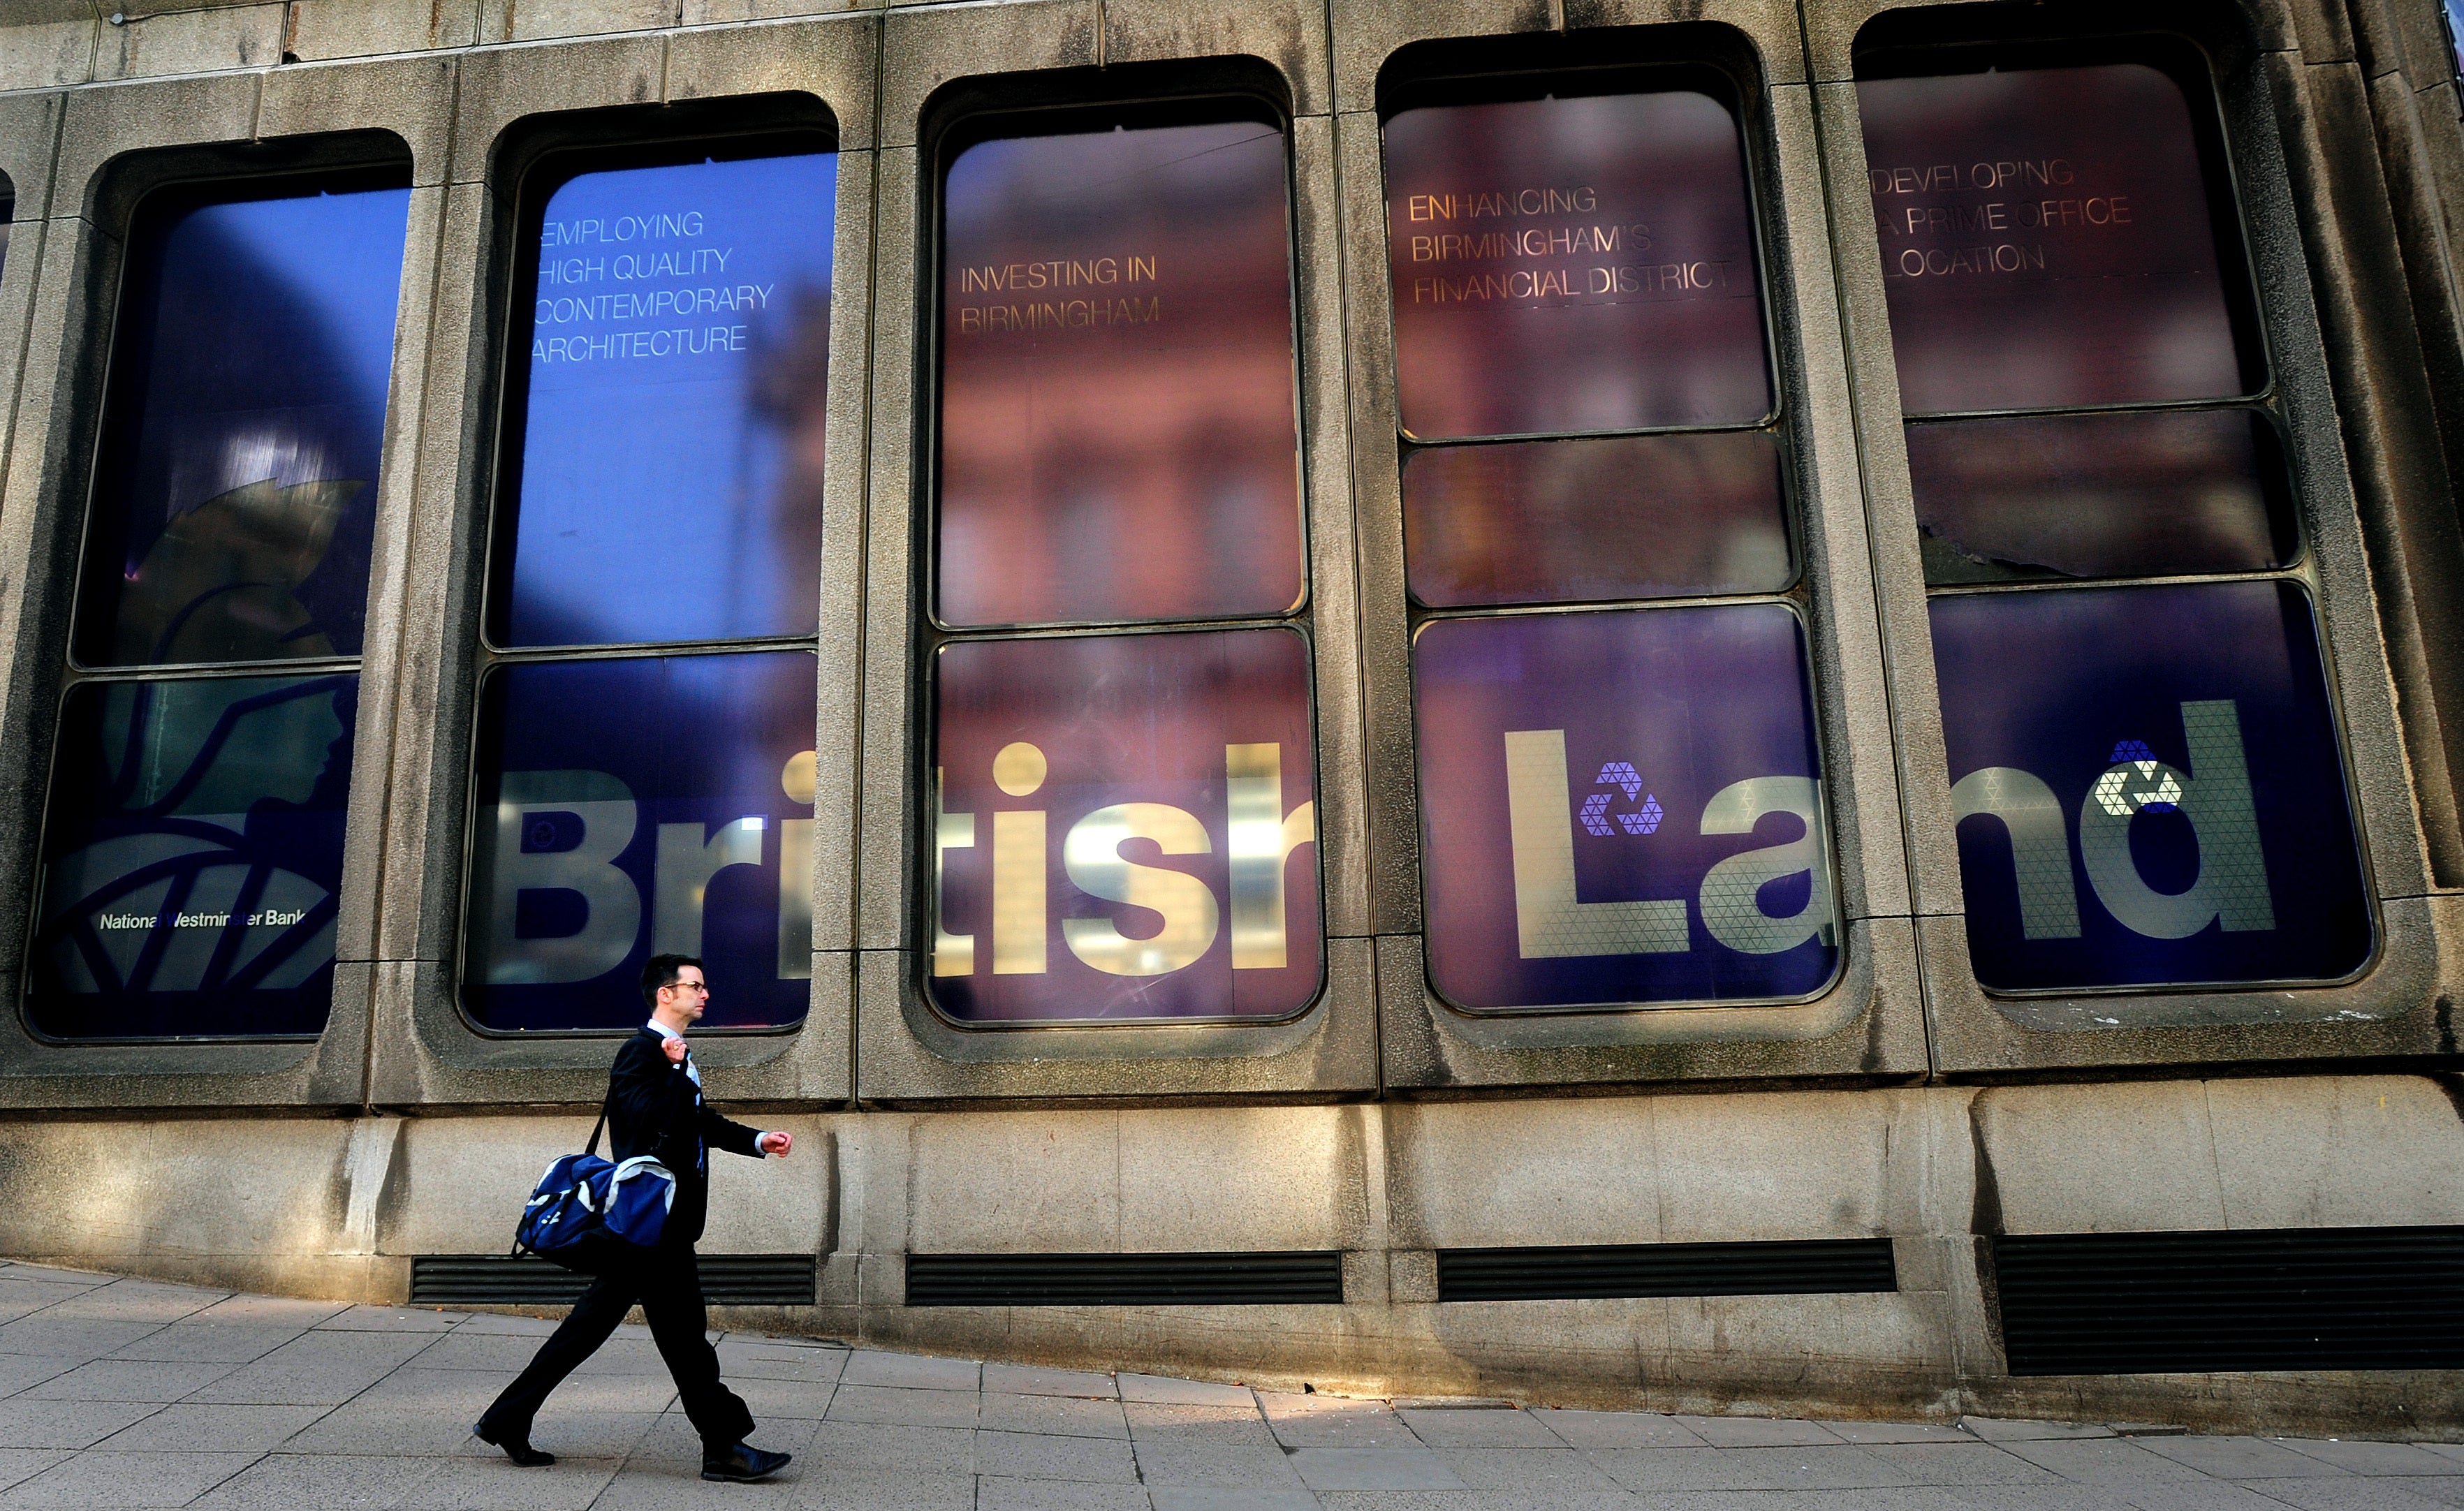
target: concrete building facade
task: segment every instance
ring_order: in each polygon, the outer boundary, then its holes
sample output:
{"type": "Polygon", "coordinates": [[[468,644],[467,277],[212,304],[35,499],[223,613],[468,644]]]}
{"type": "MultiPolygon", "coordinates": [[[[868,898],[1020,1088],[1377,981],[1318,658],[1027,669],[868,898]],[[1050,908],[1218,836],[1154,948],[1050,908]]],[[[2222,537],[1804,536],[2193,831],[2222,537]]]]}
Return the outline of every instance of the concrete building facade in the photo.
{"type": "MultiPolygon", "coordinates": [[[[1688,1409],[2074,1416],[2206,1425],[2464,1433],[2464,121],[2439,11],[2398,0],[2254,0],[2246,5],[1029,0],[824,9],[817,0],[297,0],[102,13],[59,0],[0,6],[0,173],[14,197],[0,268],[0,1253],[253,1289],[427,1300],[502,1251],[538,1171],[581,1143],[653,947],[700,943],[720,994],[757,1010],[696,1040],[716,1099],[804,1141],[798,1158],[725,1164],[705,1252],[803,1264],[810,1291],[728,1314],[770,1325],[1023,1360],[1431,1394],[1688,1409]],[[556,452],[559,196],[630,174],[827,158],[801,287],[821,290],[775,463],[804,511],[765,545],[669,544],[627,477],[691,396],[591,390],[556,452]],[[251,368],[195,358],[196,393],[176,403],[177,211],[289,194],[389,195],[400,240],[370,449],[352,488],[289,457],[230,461],[213,502],[156,500],[144,420],[251,368]],[[280,596],[256,566],[215,567],[234,637],[202,651],[111,649],[168,567],[113,519],[154,535],[278,491],[321,533],[280,596]],[[1759,557],[1722,535],[1716,568],[1535,566],[1555,587],[1498,587],[1515,543],[1640,479],[1630,516],[1683,537],[1771,501],[1759,557]],[[1683,97],[1720,112],[1704,158],[1626,162],[1640,203],[1680,181],[1714,185],[1614,224],[1581,164],[1605,127],[1444,113],[1683,97]],[[1265,477],[1238,405],[1281,424],[1279,379],[1220,378],[1287,317],[1296,513],[1230,485],[1124,481],[1145,452],[1203,431],[1209,479],[1265,477]],[[1286,188],[1236,204],[1232,169],[1158,210],[1086,166],[1171,129],[1280,154],[1286,188]],[[1179,366],[1105,367],[1126,304],[960,297],[1042,266],[1214,319],[1179,366]],[[524,602],[595,590],[614,621],[663,593],[737,605],[770,590],[713,575],[737,557],[785,564],[782,614],[676,629],[524,630],[524,602]],[[811,709],[777,752],[742,734],[768,789],[643,815],[676,751],[811,709]],[[304,676],[313,751],[294,792],[208,769],[304,676]],[[625,680],[658,657],[812,668],[809,692],[694,701],[625,680]],[[1595,680],[1480,722],[1485,668],[1560,654],[1595,680]],[[2098,263],[2090,235],[2175,216],[2207,250],[2098,263]],[[1916,87],[2070,70],[2078,91],[2027,108],[1916,87]],[[326,810],[335,874],[255,856],[283,822],[326,810]],[[989,330],[1113,384],[1089,420],[989,330]],[[1448,456],[1485,476],[1609,437],[1637,449],[1442,493],[1448,456]],[[1568,324],[1440,326],[1418,306],[1585,309],[1568,324]],[[1253,240],[1289,270],[1289,307],[1205,301],[1251,276],[1253,240]],[[329,537],[361,553],[365,591],[338,610],[316,596],[329,537]],[[559,558],[554,505],[584,538],[595,515],[648,533],[559,558]],[[1581,334],[1635,320],[1664,383],[1581,334]],[[2009,534],[2027,514],[2120,520],[2095,539],[2009,534]],[[1086,721],[1178,730],[1211,773],[1086,721]],[[1489,508],[1477,572],[1445,555],[1445,521],[1489,508]],[[592,720],[669,721],[634,767],[592,720]],[[1397,122],[1416,113],[1455,132],[1417,172],[1397,122]],[[1654,225],[1667,261],[1606,256],[1654,225]],[[245,825],[193,794],[237,781],[245,825]],[[1588,706],[1648,709],[1598,739],[1588,706]],[[2122,108],[2146,79],[2172,81],[2141,120],[2122,108]]],[[[349,295],[363,244],[302,231],[314,252],[251,288],[270,310],[349,295]]],[[[204,337],[306,350],[275,315],[242,311],[204,337]]],[[[341,340],[289,366],[340,392],[341,340]]]]}

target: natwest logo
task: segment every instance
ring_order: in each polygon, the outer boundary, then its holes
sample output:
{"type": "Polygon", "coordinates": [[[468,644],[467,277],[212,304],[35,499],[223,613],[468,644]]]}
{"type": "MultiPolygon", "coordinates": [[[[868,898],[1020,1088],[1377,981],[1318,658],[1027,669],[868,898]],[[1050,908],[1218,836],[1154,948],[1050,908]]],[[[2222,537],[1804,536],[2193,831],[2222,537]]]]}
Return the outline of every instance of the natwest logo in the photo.
{"type": "Polygon", "coordinates": [[[1285,629],[984,640],[944,646],[937,663],[930,993],[942,1011],[965,1021],[1280,1017],[1306,1006],[1318,991],[1321,948],[1308,655],[1300,636],[1285,629]]]}

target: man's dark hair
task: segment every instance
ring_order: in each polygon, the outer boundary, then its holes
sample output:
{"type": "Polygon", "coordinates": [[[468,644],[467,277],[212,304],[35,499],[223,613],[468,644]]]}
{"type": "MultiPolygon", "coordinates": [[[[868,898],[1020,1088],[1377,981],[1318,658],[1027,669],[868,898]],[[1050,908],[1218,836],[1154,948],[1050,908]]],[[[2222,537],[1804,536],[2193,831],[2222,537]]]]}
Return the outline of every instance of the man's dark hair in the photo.
{"type": "Polygon", "coordinates": [[[641,990],[646,1004],[655,1009],[658,991],[679,980],[682,967],[692,967],[706,970],[703,961],[695,956],[674,953],[656,953],[646,962],[641,976],[641,990]]]}

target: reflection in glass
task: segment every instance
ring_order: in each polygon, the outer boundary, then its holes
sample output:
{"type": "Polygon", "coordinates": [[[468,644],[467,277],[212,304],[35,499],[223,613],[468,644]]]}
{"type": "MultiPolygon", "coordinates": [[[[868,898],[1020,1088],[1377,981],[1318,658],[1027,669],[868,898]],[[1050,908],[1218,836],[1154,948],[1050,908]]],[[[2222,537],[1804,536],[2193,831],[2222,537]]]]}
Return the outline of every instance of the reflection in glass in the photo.
{"type": "Polygon", "coordinates": [[[1414,650],[1430,981],[1447,999],[1472,1010],[1799,996],[1820,989],[1835,972],[1838,949],[1803,635],[1794,614],[1776,604],[1435,621],[1419,631],[1414,650]]]}
{"type": "Polygon", "coordinates": [[[817,617],[836,154],[813,153],[583,173],[561,185],[542,207],[537,277],[527,290],[527,362],[512,381],[526,389],[519,485],[491,625],[498,644],[517,646],[638,643],[813,634],[817,617]]]}
{"type": "Polygon", "coordinates": [[[366,186],[365,176],[320,191],[216,202],[173,192],[142,205],[133,227],[78,613],[76,654],[85,665],[141,665],[357,655],[364,627],[366,583],[409,191],[366,186]]]}
{"type": "Polygon", "coordinates": [[[1763,432],[1727,432],[1502,444],[1416,450],[1405,463],[1402,488],[1409,583],[1417,601],[1435,606],[1574,602],[1780,590],[1793,579],[1777,442],[1763,432]]]}
{"type": "Polygon", "coordinates": [[[595,660],[496,667],[481,685],[462,980],[465,1007],[475,1023],[492,1030],[630,1028],[643,1018],[635,975],[652,952],[701,955],[715,993],[704,1024],[713,1027],[785,1026],[805,1015],[811,968],[811,895],[816,685],[811,652],[782,651],[727,655],[595,660]]]}
{"type": "Polygon", "coordinates": [[[1248,120],[989,141],[965,148],[947,168],[944,207],[937,616],[954,625],[1200,618],[1286,612],[1301,600],[1302,580],[1287,151],[1279,126],[1248,120]]]}
{"type": "Polygon", "coordinates": [[[1418,439],[1756,423],[1771,409],[1771,396],[1739,130],[1727,107],[1701,92],[1677,91],[1419,108],[1398,112],[1383,127],[1397,382],[1402,429],[1418,439]]]}
{"type": "Polygon", "coordinates": [[[1910,414],[2201,399],[2253,393],[2264,381],[2257,344],[2238,342],[2230,306],[2243,292],[2238,246],[2218,247],[2211,190],[2182,85],[2142,62],[1860,80],[1858,90],[1903,408],[1910,414]]]}
{"type": "Polygon", "coordinates": [[[29,953],[28,1018],[40,1033],[71,1039],[313,1035],[323,1028],[329,1008],[357,676],[341,675],[84,683],[65,699],[45,842],[40,910],[29,953]]]}
{"type": "Polygon", "coordinates": [[[2228,409],[1991,418],[1908,426],[1906,434],[1916,510],[1926,537],[1928,580],[1941,583],[2048,574],[2085,578],[2254,571],[2285,566],[2299,552],[2299,541],[2279,444],[2271,424],[2256,410],[2228,409]]]}
{"type": "Polygon", "coordinates": [[[942,647],[936,665],[935,909],[929,993],[943,1013],[969,1022],[1275,1018],[1301,1010],[1318,994],[1322,954],[1309,656],[1298,633],[1269,629],[963,642],[942,647]]]}
{"type": "Polygon", "coordinates": [[[2299,585],[2278,580],[1994,593],[1936,598],[1930,610],[1960,845],[1970,954],[1978,980],[1991,989],[2027,990],[2337,979],[2359,970],[2372,952],[2372,924],[2310,602],[2299,585]]]}

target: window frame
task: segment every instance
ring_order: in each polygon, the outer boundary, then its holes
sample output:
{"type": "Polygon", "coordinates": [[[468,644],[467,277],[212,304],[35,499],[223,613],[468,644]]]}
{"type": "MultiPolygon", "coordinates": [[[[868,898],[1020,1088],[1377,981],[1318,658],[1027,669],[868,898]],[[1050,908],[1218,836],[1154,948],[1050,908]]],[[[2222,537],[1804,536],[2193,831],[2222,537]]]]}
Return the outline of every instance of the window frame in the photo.
{"type": "MultiPolygon", "coordinates": [[[[1594,431],[1519,433],[1421,441],[1403,428],[1399,404],[1400,356],[1392,319],[1386,330],[1391,432],[1366,437],[1367,444],[1394,446],[1397,509],[1412,458],[1432,451],[1524,443],[1574,444],[1595,439],[1707,434],[1760,434],[1775,444],[1791,571],[1785,584],[1771,590],[1636,598],[1576,599],[1433,607],[1421,600],[1409,580],[1408,515],[1398,519],[1403,532],[1402,617],[1406,639],[1406,696],[1416,729],[1420,695],[1417,642],[1430,624],[1444,621],[1764,604],[1786,608],[1798,623],[1820,805],[1817,840],[1832,876],[1836,939],[1833,968],[1818,987],[1799,995],[1481,1008],[1459,1002],[1438,986],[1423,949],[1419,986],[1428,1001],[1461,1018],[1503,1022],[1679,1012],[1801,1007],[1828,997],[1852,976],[1850,921],[1839,886],[1841,858],[1833,760],[1840,732],[1824,693],[1818,625],[1821,620],[1808,549],[1804,404],[1792,404],[1782,326],[1791,320],[1771,223],[1777,211],[1765,177],[1777,171],[1771,142],[1757,141],[1750,111],[1755,86],[1737,76],[1734,63],[1701,46],[1659,59],[1621,58],[1575,64],[1536,60],[1486,68],[1414,70],[1380,87],[1376,103],[1383,278],[1388,298],[1393,285],[1384,135],[1387,121],[1408,109],[1561,97],[1549,81],[1589,75],[1575,98],[1692,89],[1719,102],[1736,130],[1770,402],[1760,418],[1745,424],[1669,426],[1594,431]]],[[[1415,734],[1412,773],[1421,929],[1425,931],[1430,823],[1415,734]]]]}
{"type": "MultiPolygon", "coordinates": [[[[955,114],[935,132],[917,185],[924,201],[915,298],[921,358],[918,384],[914,609],[911,616],[911,666],[916,736],[903,788],[919,816],[935,803],[934,756],[939,737],[939,668],[942,650],[959,643],[1280,629],[1299,635],[1309,680],[1309,763],[1322,837],[1326,783],[1315,612],[1317,604],[1303,308],[1301,169],[1293,113],[1267,90],[1235,83],[1126,93],[1119,98],[1043,103],[995,103],[955,114]],[[1274,126],[1281,143],[1284,173],[1299,587],[1297,600],[1279,611],[1243,617],[1209,616],[953,626],[940,616],[939,566],[947,261],[947,178],[960,154],[985,142],[1067,134],[1101,123],[1132,128],[1253,120],[1274,126]]],[[[1319,936],[1319,980],[1305,1002],[1286,1014],[1129,1018],[969,1020],[950,1015],[934,995],[930,940],[938,914],[933,833],[920,816],[912,823],[908,913],[928,947],[915,951],[901,989],[942,1030],[972,1038],[1106,1029],[1135,1033],[1194,1029],[1271,1030],[1298,1024],[1320,1011],[1334,981],[1329,924],[1330,889],[1321,841],[1312,841],[1319,936]]]]}
{"type": "MultiPolygon", "coordinates": [[[[120,434],[126,404],[143,401],[123,391],[129,376],[123,347],[139,262],[128,250],[136,232],[152,216],[210,206],[298,197],[282,186],[349,186],[352,191],[394,187],[416,194],[412,156],[398,139],[357,133],[325,141],[283,144],[282,160],[260,164],[207,159],[185,163],[179,157],[113,164],[97,177],[117,239],[104,293],[104,313],[87,331],[99,352],[95,407],[75,489],[74,518],[63,523],[74,543],[61,595],[64,610],[48,698],[50,742],[42,767],[41,800],[30,828],[32,869],[26,899],[26,941],[38,933],[62,756],[59,734],[71,697],[82,687],[346,675],[359,683],[370,657],[364,643],[357,654],[274,660],[88,666],[77,655],[87,603],[99,495],[114,471],[105,450],[120,434]]],[[[96,1036],[61,1037],[39,1028],[33,1014],[34,964],[30,950],[21,956],[12,1003],[19,1029],[36,1045],[72,1051],[156,1047],[315,1045],[334,1027],[332,1000],[324,1021],[314,1033],[96,1036]]],[[[398,339],[389,357],[384,431],[393,424],[393,368],[401,357],[398,339]]],[[[414,283],[399,271],[394,308],[397,332],[414,283]]],[[[384,585],[372,558],[363,602],[374,611],[384,585]]],[[[346,818],[340,878],[349,884],[350,826],[346,818]]],[[[355,787],[361,731],[350,730],[355,787]]],[[[407,202],[404,258],[414,252],[407,202]]],[[[370,488],[383,487],[383,461],[370,488]]]]}
{"type": "MultiPolygon", "coordinates": [[[[2041,43],[2015,36],[1965,37],[1955,24],[1943,27],[1948,39],[1928,45],[1897,38],[1870,50],[1891,60],[1883,78],[1962,77],[1973,69],[1922,73],[1912,66],[1929,55],[1995,67],[2023,55],[2032,60],[2017,72],[2133,61],[2156,68],[2183,89],[2203,170],[2211,175],[2209,213],[2221,243],[2229,223],[2234,250],[2219,252],[2222,268],[2239,270],[2241,282],[2224,290],[2236,339],[2255,342],[2263,381],[2250,392],[2201,399],[1900,414],[1903,460],[1907,427],[1985,420],[2142,413],[2256,412],[2275,431],[2298,549],[2291,560],[2274,569],[2074,578],[2056,575],[1990,581],[1918,584],[1925,606],[1941,599],[2013,594],[2266,581],[2293,584],[2309,607],[2370,930],[2370,947],[2360,966],[2340,976],[2023,988],[1989,987],[1974,975],[1972,952],[1968,957],[1968,981],[1990,1002],[2172,998],[2348,987],[2374,974],[2387,954],[2388,935],[2356,761],[2346,690],[2326,606],[2324,575],[2314,525],[2318,501],[2304,482],[2320,460],[2310,456],[2285,403],[2280,309],[2272,308],[2261,274],[2240,158],[2224,103],[2224,68],[2207,37],[2154,22],[2133,30],[2099,32],[2091,21],[2044,28],[2041,43]],[[2195,62],[2195,85],[2177,71],[2195,62]],[[2172,66],[2150,60],[2170,52],[2172,66]]],[[[1896,364],[1897,352],[1886,319],[1881,333],[1883,353],[1896,364]]]]}
{"type": "MultiPolygon", "coordinates": [[[[522,646],[497,644],[496,616],[510,589],[512,534],[519,515],[519,485],[528,405],[529,333],[535,316],[522,292],[536,288],[545,210],[556,190],[589,173],[692,164],[720,155],[700,150],[712,142],[776,146],[719,158],[731,161],[826,152],[833,156],[832,329],[827,339],[836,342],[837,260],[845,230],[837,223],[846,151],[834,119],[772,120],[737,109],[735,123],[706,118],[701,129],[627,131],[541,143],[513,165],[509,241],[497,274],[503,293],[499,327],[493,333],[495,383],[489,396],[482,518],[469,568],[475,576],[467,705],[460,714],[462,792],[451,954],[445,970],[452,1014],[464,1031],[493,1041],[612,1041],[638,1030],[631,1028],[496,1028],[481,1022],[472,1009],[473,925],[480,847],[494,827],[483,822],[480,733],[488,683],[502,670],[518,666],[794,651],[813,656],[817,681],[821,675],[820,618],[829,605],[819,603],[811,634],[522,646]]],[[[808,991],[807,1011],[787,1024],[696,1027],[696,1038],[776,1040],[799,1036],[815,1017],[808,991]]],[[[826,574],[819,556],[813,564],[817,581],[826,574]]],[[[747,100],[720,101],[740,108],[747,100]]]]}

